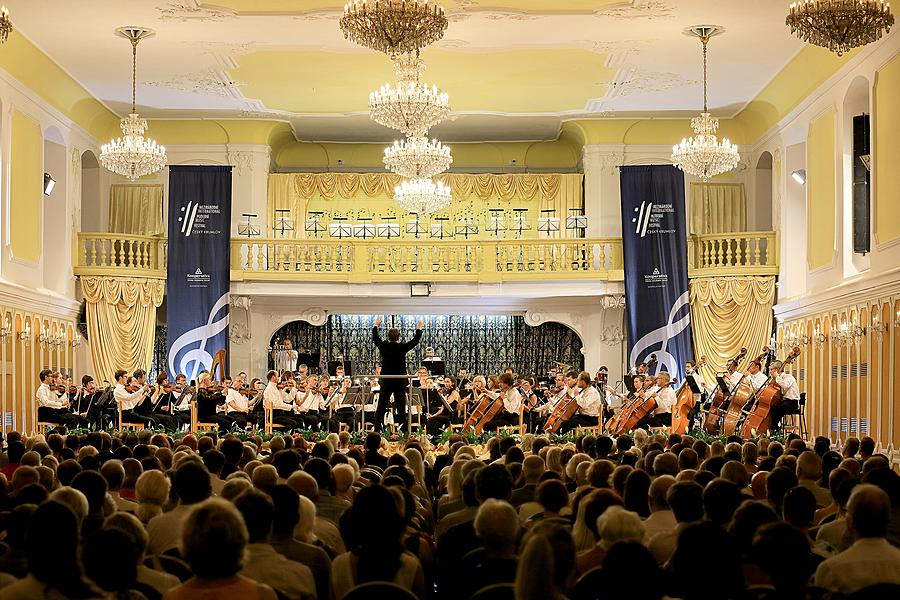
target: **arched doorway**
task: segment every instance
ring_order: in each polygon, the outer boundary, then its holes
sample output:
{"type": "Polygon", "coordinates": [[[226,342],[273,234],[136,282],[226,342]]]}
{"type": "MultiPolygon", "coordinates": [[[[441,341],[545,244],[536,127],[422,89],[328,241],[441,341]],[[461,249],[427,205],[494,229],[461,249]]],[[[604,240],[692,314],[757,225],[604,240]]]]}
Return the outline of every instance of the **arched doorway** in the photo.
{"type": "Polygon", "coordinates": [[[773,174],[773,158],[771,153],[765,151],[759,157],[755,171],[755,191],[753,201],[748,211],[748,229],[755,231],[772,231],[773,174]]]}
{"type": "Polygon", "coordinates": [[[105,231],[100,186],[100,166],[97,158],[93,151],[87,150],[81,154],[81,196],[80,200],[81,210],[81,222],[80,227],[81,231],[94,232],[105,231]]]}

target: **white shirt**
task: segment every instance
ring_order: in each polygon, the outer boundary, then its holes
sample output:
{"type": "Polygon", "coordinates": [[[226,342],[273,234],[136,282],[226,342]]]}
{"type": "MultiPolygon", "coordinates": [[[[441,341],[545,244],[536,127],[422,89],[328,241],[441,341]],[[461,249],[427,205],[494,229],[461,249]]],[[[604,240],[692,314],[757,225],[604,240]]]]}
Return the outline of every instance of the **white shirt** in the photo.
{"type": "Polygon", "coordinates": [[[60,397],[50,391],[49,384],[43,383],[37,389],[35,396],[39,407],[43,407],[55,409],[60,409],[64,408],[64,402],[60,397]]]}
{"type": "Polygon", "coordinates": [[[602,400],[598,390],[591,385],[587,385],[576,397],[576,402],[579,408],[579,412],[584,415],[592,417],[599,417],[602,404],[602,400]]]}
{"type": "Polygon", "coordinates": [[[347,399],[347,393],[339,390],[332,395],[330,400],[333,411],[334,410],[345,408],[352,408],[352,404],[344,404],[347,399]]]}
{"type": "Polygon", "coordinates": [[[798,384],[795,378],[789,373],[783,372],[776,376],[775,381],[778,386],[782,389],[783,398],[789,400],[800,400],[800,394],[798,384]]]}
{"type": "Polygon", "coordinates": [[[734,390],[741,381],[743,377],[743,373],[737,370],[729,375],[725,375],[725,379],[728,383],[732,391],[734,390]]]}
{"type": "Polygon", "coordinates": [[[518,415],[522,407],[523,401],[521,395],[516,388],[512,387],[506,390],[505,396],[503,400],[503,407],[506,412],[518,415]]]}
{"type": "Polygon", "coordinates": [[[816,586],[848,594],[873,584],[884,583],[900,584],[900,549],[893,546],[884,538],[864,538],[856,541],[846,550],[822,562],[816,570],[814,581],[816,586]]]}
{"type": "Polygon", "coordinates": [[[676,395],[671,386],[666,386],[659,389],[656,397],[657,407],[654,413],[655,415],[671,413],[676,401],[676,395]]]}
{"type": "Polygon", "coordinates": [[[768,376],[761,371],[756,372],[758,373],[748,375],[746,379],[750,382],[751,385],[754,392],[758,392],[768,381],[768,376]]]}
{"type": "Polygon", "coordinates": [[[318,410],[320,399],[318,394],[314,391],[308,390],[304,397],[300,398],[297,407],[298,412],[307,412],[311,410],[314,411],[318,410]]]}
{"type": "Polygon", "coordinates": [[[273,351],[274,355],[275,369],[280,373],[287,371],[294,372],[299,355],[297,351],[292,349],[290,350],[282,348],[273,351]]]}
{"type": "MultiPolygon", "coordinates": [[[[191,393],[184,393],[180,398],[180,400],[176,406],[175,405],[175,410],[180,411],[189,410],[191,401],[192,395],[191,393]]],[[[173,400],[178,401],[178,397],[173,395],[173,400]]]]}
{"type": "Polygon", "coordinates": [[[705,379],[702,374],[698,370],[688,374],[685,376],[693,378],[698,388],[702,391],[706,391],[711,393],[715,393],[715,386],[711,385],[705,381],[705,379]]]}
{"type": "Polygon", "coordinates": [[[140,403],[143,398],[143,391],[141,390],[131,393],[127,392],[123,384],[117,384],[114,389],[113,394],[116,401],[120,404],[123,411],[128,410],[132,410],[140,403]]]}
{"type": "Polygon", "coordinates": [[[283,397],[282,390],[279,390],[276,383],[270,381],[267,385],[263,393],[263,401],[264,407],[271,408],[277,410],[292,410],[293,406],[284,402],[283,397]]]}
{"type": "Polygon", "coordinates": [[[226,413],[237,412],[246,412],[249,406],[249,402],[248,398],[233,388],[229,388],[226,397],[226,413]],[[240,410],[235,409],[229,405],[233,402],[240,410]]]}

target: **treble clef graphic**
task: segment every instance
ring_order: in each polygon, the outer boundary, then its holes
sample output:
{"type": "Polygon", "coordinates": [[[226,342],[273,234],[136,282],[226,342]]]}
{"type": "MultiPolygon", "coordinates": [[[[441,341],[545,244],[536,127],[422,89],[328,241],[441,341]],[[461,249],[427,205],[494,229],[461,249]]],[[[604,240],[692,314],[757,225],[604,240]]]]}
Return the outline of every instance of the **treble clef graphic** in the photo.
{"type": "Polygon", "coordinates": [[[637,341],[632,349],[629,359],[629,364],[637,364],[641,354],[650,348],[659,345],[659,350],[654,351],[660,364],[665,367],[667,372],[673,375],[680,373],[677,359],[670,353],[666,351],[667,342],[674,338],[687,328],[690,323],[690,311],[676,321],[672,322],[680,310],[689,303],[689,294],[686,290],[675,302],[669,312],[668,321],[664,326],[651,331],[646,334],[637,341]]]}
{"type": "Polygon", "coordinates": [[[192,371],[187,381],[195,380],[198,373],[205,368],[211,368],[213,357],[205,348],[208,341],[227,328],[230,316],[227,312],[220,318],[215,320],[216,315],[224,308],[229,307],[229,292],[225,292],[210,310],[206,324],[189,330],[177,338],[172,345],[169,352],[168,361],[169,371],[173,376],[182,373],[186,373],[189,366],[193,363],[192,371]],[[199,346],[184,353],[180,358],[176,369],[176,360],[181,350],[190,345],[199,342],[199,346]]]}

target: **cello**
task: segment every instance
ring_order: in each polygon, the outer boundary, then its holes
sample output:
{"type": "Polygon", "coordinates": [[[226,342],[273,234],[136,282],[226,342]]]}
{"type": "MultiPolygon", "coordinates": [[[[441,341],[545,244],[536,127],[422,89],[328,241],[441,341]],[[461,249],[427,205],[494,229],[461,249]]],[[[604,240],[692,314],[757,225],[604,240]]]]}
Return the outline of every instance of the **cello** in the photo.
{"type": "Polygon", "coordinates": [[[615,435],[620,435],[632,430],[647,416],[653,413],[657,407],[657,403],[655,399],[658,391],[650,395],[645,397],[643,392],[637,394],[637,396],[629,405],[621,418],[616,425],[615,435]]]}
{"type": "MultiPolygon", "coordinates": [[[[739,432],[746,415],[745,409],[752,405],[755,395],[754,389],[748,378],[744,376],[736,387],[731,397],[731,401],[726,412],[723,425],[723,434],[730,435],[739,432]]],[[[760,363],[769,351],[768,346],[764,346],[761,353],[753,360],[760,363]]]]}
{"type": "MultiPolygon", "coordinates": [[[[775,382],[774,377],[770,376],[766,384],[758,391],[756,404],[746,418],[741,429],[741,437],[750,438],[753,434],[760,435],[764,434],[768,431],[771,420],[771,407],[778,404],[782,401],[782,390],[775,382]]],[[[794,346],[789,354],[782,362],[782,368],[791,364],[801,354],[800,346],[794,346]]]]}
{"type": "MultiPolygon", "coordinates": [[[[712,435],[718,433],[720,419],[724,413],[724,406],[730,396],[726,395],[718,385],[717,390],[712,400],[704,421],[703,427],[706,432],[712,435]]],[[[747,349],[742,347],[738,355],[728,362],[738,364],[747,354],[747,349]]]]}
{"type": "Polygon", "coordinates": [[[578,407],[576,399],[577,395],[571,397],[567,392],[557,403],[552,412],[545,422],[543,429],[544,433],[555,433],[564,421],[572,418],[578,407]]]}
{"type": "Polygon", "coordinates": [[[476,392],[476,397],[483,395],[478,404],[471,412],[460,433],[465,434],[472,430],[479,435],[481,434],[485,425],[498,414],[503,406],[502,400],[504,393],[494,396],[487,390],[483,390],[480,395],[474,387],[472,392],[476,392]]]}
{"type": "MultiPolygon", "coordinates": [[[[677,392],[676,397],[676,403],[673,409],[672,416],[672,425],[671,432],[684,435],[690,426],[689,415],[696,404],[699,394],[695,394],[688,384],[687,380],[688,374],[684,382],[677,392]]],[[[694,373],[707,362],[707,358],[704,354],[694,366],[694,373]]]]}

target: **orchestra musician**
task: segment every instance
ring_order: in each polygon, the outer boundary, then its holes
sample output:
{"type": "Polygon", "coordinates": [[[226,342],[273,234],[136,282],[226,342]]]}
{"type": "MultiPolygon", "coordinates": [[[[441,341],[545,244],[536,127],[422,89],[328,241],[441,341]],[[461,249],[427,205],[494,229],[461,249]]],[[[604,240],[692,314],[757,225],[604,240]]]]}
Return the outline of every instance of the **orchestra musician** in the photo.
{"type": "Polygon", "coordinates": [[[157,376],[156,385],[150,397],[149,402],[145,402],[140,405],[138,410],[141,415],[151,417],[154,422],[167,430],[174,430],[178,428],[178,422],[176,418],[171,415],[170,406],[170,397],[165,390],[169,386],[167,373],[161,373],[157,376]]]}
{"type": "Polygon", "coordinates": [[[342,422],[352,428],[355,415],[354,405],[349,402],[348,393],[351,386],[351,378],[345,378],[331,395],[328,402],[332,412],[332,416],[330,422],[330,429],[334,431],[338,431],[342,422]]]}
{"type": "Polygon", "coordinates": [[[197,418],[198,422],[209,423],[216,423],[219,427],[220,432],[225,432],[232,426],[233,422],[226,414],[218,412],[217,407],[226,404],[226,398],[221,389],[217,389],[213,386],[211,376],[209,372],[205,371],[199,375],[198,384],[195,396],[195,401],[197,405],[197,418]]]}
{"type": "Polygon", "coordinates": [[[240,390],[243,388],[244,380],[239,376],[231,381],[226,377],[223,383],[225,394],[225,413],[235,427],[245,428],[248,422],[249,410],[249,398],[243,395],[240,390]]]}
{"type": "Polygon", "coordinates": [[[152,426],[153,422],[152,418],[135,412],[135,408],[143,402],[147,397],[149,393],[149,389],[146,385],[136,388],[132,388],[133,392],[125,388],[129,378],[126,370],[120,369],[115,372],[116,383],[113,394],[115,401],[122,411],[121,416],[123,423],[141,423],[147,426],[152,426]]]}
{"type": "Polygon", "coordinates": [[[293,349],[292,340],[285,338],[282,342],[280,347],[276,348],[273,352],[274,358],[275,370],[279,373],[289,372],[293,373],[297,364],[299,357],[298,352],[293,349]]]}
{"type": "Polygon", "coordinates": [[[755,394],[768,382],[768,375],[761,370],[761,362],[755,359],[750,362],[748,369],[745,374],[745,378],[749,381],[753,392],[755,394]]]}
{"type": "Polygon", "coordinates": [[[267,384],[263,394],[263,400],[264,408],[272,408],[272,422],[282,426],[287,429],[293,429],[297,428],[297,421],[292,417],[293,405],[286,403],[283,398],[282,391],[278,386],[278,372],[275,370],[270,370],[267,374],[267,384]]]}
{"type": "Polygon", "coordinates": [[[790,413],[796,413],[799,409],[800,393],[797,381],[792,374],[782,370],[783,366],[782,361],[776,360],[771,363],[769,370],[770,376],[774,379],[774,383],[781,389],[782,395],[782,401],[772,406],[770,410],[771,422],[771,427],[773,431],[780,432],[781,425],[781,421],[784,415],[790,413]]]}
{"type": "Polygon", "coordinates": [[[575,385],[576,393],[575,400],[578,406],[576,413],[569,419],[562,423],[559,430],[560,434],[564,433],[581,426],[597,426],[599,422],[600,412],[604,407],[604,401],[598,390],[592,385],[591,376],[587,371],[582,371],[576,379],[575,385]]]}
{"type": "Polygon", "coordinates": [[[519,419],[519,415],[523,405],[522,397],[513,385],[515,380],[512,373],[508,372],[512,369],[508,369],[498,377],[499,393],[498,400],[503,403],[503,407],[485,427],[486,431],[494,431],[499,427],[503,426],[518,425],[519,419]]]}
{"type": "Polygon", "coordinates": [[[427,415],[426,428],[426,432],[433,437],[439,436],[442,431],[446,429],[452,424],[457,423],[461,423],[463,419],[460,414],[460,410],[462,403],[460,395],[456,385],[456,380],[451,376],[446,376],[443,380],[443,384],[440,393],[442,400],[437,410],[427,415]],[[449,412],[447,408],[451,409],[449,412]]]}
{"type": "Polygon", "coordinates": [[[724,379],[728,384],[732,391],[737,388],[737,387],[745,375],[738,370],[738,362],[733,359],[727,365],[724,379]]]}
{"type": "Polygon", "coordinates": [[[567,384],[567,379],[565,374],[561,373],[555,373],[555,386],[546,392],[547,401],[534,410],[535,416],[532,420],[532,432],[543,431],[543,426],[550,415],[556,407],[559,402],[567,395],[574,395],[574,393],[567,384]]]}
{"type": "MultiPolygon", "coordinates": [[[[382,322],[381,317],[377,315],[372,331],[372,339],[380,354],[382,371],[383,375],[406,375],[406,354],[418,344],[422,337],[424,324],[420,319],[414,336],[409,342],[400,343],[400,330],[396,328],[389,328],[386,341],[381,338],[379,331],[382,322]]],[[[380,389],[374,424],[375,431],[381,431],[382,426],[389,402],[393,399],[394,408],[396,412],[396,420],[403,429],[406,425],[406,388],[407,382],[402,379],[388,379],[384,378],[379,381],[380,389]]]]}
{"type": "Polygon", "coordinates": [[[674,391],[671,387],[671,378],[668,372],[662,371],[655,377],[655,385],[648,389],[645,395],[648,398],[654,394],[657,406],[653,414],[646,417],[636,426],[639,428],[659,427],[666,426],[671,426],[672,422],[671,412],[676,402],[676,396],[674,391]]]}
{"type": "Polygon", "coordinates": [[[78,418],[67,410],[70,405],[68,399],[62,400],[50,387],[53,382],[53,373],[48,368],[39,372],[40,384],[35,393],[38,409],[38,420],[44,422],[57,423],[70,428],[77,426],[79,422],[78,418]]]}
{"type": "Polygon", "coordinates": [[[693,431],[695,427],[695,419],[701,408],[707,405],[708,401],[715,392],[715,386],[706,382],[700,370],[696,368],[696,363],[689,359],[685,364],[685,378],[690,377],[701,391],[701,400],[695,403],[688,415],[688,423],[689,431],[693,431]]]}
{"type": "Polygon", "coordinates": [[[319,410],[321,402],[321,397],[318,392],[318,384],[319,378],[315,375],[310,375],[305,381],[301,380],[300,385],[303,389],[298,388],[298,392],[295,398],[294,411],[294,418],[298,423],[302,422],[304,428],[314,430],[318,429],[319,419],[319,410]]]}
{"type": "Polygon", "coordinates": [[[175,379],[175,386],[171,392],[168,400],[170,409],[179,429],[184,426],[189,426],[190,422],[190,411],[193,394],[193,390],[186,385],[186,375],[182,374],[178,374],[175,379]]]}

